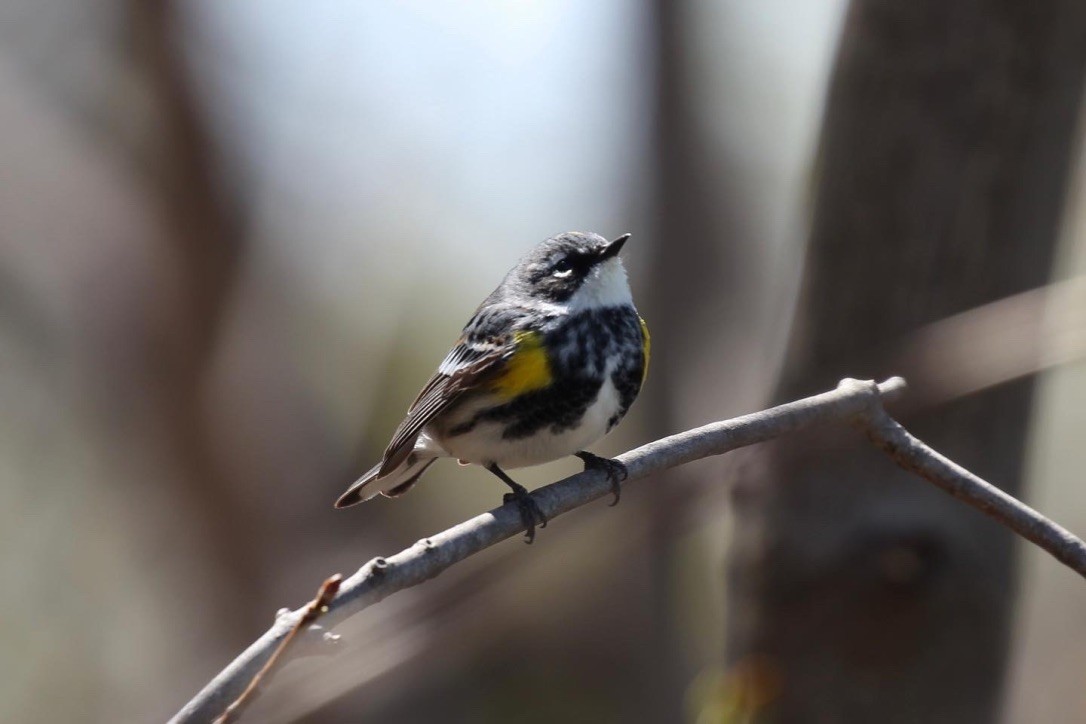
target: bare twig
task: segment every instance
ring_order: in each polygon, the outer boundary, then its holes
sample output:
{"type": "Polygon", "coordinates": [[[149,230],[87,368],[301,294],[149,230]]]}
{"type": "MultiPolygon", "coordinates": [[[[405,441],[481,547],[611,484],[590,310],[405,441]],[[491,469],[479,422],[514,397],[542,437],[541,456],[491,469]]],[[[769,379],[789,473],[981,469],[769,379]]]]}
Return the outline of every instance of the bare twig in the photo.
{"type": "MultiPolygon", "coordinates": [[[[885,412],[875,395],[871,395],[872,404],[858,422],[875,445],[888,454],[899,466],[924,478],[954,497],[977,509],[1049,553],[1056,559],[1086,578],[1086,543],[1056,523],[942,455],[913,436],[885,412]]],[[[841,385],[857,385],[868,386],[872,384],[853,380],[844,380],[841,385]]]]}
{"type": "Polygon", "coordinates": [[[313,623],[328,610],[329,605],[339,590],[342,582],[342,575],[335,574],[323,582],[316,596],[302,611],[301,616],[295,617],[296,621],[243,691],[214,722],[214,724],[228,724],[236,719],[244,709],[256,696],[263,681],[268,678],[288,647],[302,630],[313,623]]]}
{"type": "MultiPolygon", "coordinates": [[[[851,419],[864,427],[874,442],[904,467],[927,478],[960,499],[990,515],[1037,544],[1080,573],[1086,574],[1086,544],[1039,514],[931,450],[912,437],[882,410],[882,401],[900,396],[906,382],[897,376],[879,384],[844,379],[836,390],[733,419],[714,423],[652,442],[618,457],[629,471],[627,482],[698,459],[721,454],[821,423],[851,419]]],[[[497,508],[419,542],[390,558],[375,558],[346,580],[326,607],[325,620],[330,626],[400,590],[425,582],[460,561],[524,530],[518,510],[511,504],[497,508]]],[[[170,721],[174,724],[210,721],[267,668],[267,662],[283,649],[283,639],[314,630],[305,619],[309,606],[279,616],[272,628],[234,660],[170,721]]],[[[536,490],[532,495],[548,520],[611,493],[610,481],[602,471],[589,470],[536,490]]]]}

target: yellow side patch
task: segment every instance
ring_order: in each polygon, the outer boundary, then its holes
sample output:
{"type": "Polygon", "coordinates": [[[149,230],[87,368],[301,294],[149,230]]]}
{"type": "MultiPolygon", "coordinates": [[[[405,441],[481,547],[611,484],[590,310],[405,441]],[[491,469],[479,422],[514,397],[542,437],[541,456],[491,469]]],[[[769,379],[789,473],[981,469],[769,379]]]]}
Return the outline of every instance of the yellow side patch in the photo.
{"type": "Polygon", "coordinates": [[[517,332],[514,336],[516,350],[507,363],[505,369],[491,384],[492,389],[506,399],[511,399],[528,392],[544,388],[550,385],[553,379],[548,358],[541,334],[534,332],[517,332]]]}
{"type": "Polygon", "coordinates": [[[645,320],[639,316],[640,326],[643,338],[643,351],[644,361],[643,365],[642,386],[647,376],[651,354],[651,337],[645,320]]]}

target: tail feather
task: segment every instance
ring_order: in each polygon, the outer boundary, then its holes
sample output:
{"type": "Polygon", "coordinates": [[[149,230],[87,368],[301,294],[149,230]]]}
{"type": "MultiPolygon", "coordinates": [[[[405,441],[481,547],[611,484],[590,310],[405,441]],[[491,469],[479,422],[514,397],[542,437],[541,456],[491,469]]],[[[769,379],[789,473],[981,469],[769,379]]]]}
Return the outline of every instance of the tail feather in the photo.
{"type": "Polygon", "coordinates": [[[382,464],[378,463],[351,485],[348,489],[334,504],[337,509],[346,508],[377,496],[396,497],[403,494],[416,483],[418,479],[436,459],[435,457],[423,456],[413,453],[397,467],[385,475],[380,475],[382,464]]]}
{"type": "Polygon", "coordinates": [[[414,466],[415,471],[409,478],[402,482],[391,488],[383,489],[380,494],[386,497],[393,498],[401,496],[405,493],[413,486],[432,463],[435,462],[436,458],[431,458],[420,463],[414,466]]]}

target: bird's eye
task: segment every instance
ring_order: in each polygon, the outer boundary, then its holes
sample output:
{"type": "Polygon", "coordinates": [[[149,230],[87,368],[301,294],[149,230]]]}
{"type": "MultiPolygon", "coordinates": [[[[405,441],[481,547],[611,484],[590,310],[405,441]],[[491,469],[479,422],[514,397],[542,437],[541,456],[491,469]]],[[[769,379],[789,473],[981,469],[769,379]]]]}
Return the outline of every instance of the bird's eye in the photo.
{"type": "Polygon", "coordinates": [[[553,269],[553,275],[557,277],[567,277],[573,272],[573,263],[567,258],[562,258],[555,263],[553,269]]]}

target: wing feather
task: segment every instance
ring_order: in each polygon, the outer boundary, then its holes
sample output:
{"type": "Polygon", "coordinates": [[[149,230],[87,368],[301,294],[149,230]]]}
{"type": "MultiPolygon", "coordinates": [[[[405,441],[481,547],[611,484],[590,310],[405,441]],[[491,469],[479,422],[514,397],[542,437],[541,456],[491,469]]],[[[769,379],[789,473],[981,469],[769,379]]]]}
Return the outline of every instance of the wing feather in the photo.
{"type": "Polygon", "coordinates": [[[378,478],[397,468],[411,452],[419,435],[426,424],[456,401],[463,393],[476,389],[499,372],[515,350],[515,345],[511,339],[500,341],[492,338],[484,342],[473,342],[466,334],[446,357],[411,406],[404,421],[399,426],[386,450],[378,478]]]}

